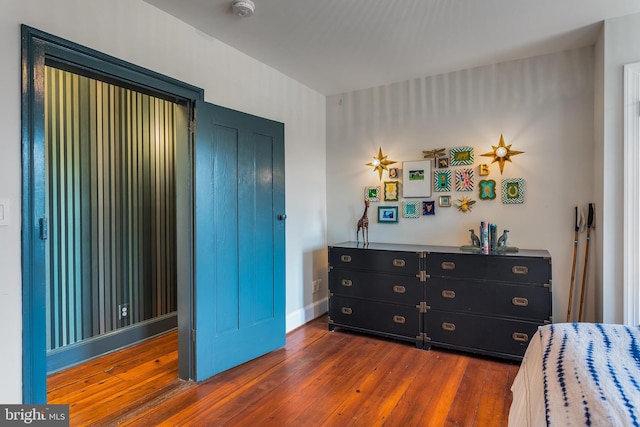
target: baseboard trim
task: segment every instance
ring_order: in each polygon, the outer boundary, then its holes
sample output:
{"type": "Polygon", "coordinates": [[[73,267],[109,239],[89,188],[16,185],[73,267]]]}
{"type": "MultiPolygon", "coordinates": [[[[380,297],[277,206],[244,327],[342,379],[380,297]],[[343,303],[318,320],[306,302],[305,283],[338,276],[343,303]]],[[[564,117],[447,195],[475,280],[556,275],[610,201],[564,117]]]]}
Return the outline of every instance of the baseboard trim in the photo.
{"type": "Polygon", "coordinates": [[[118,350],[171,330],[177,328],[177,313],[175,312],[146,321],[99,336],[47,352],[47,375],[92,359],[118,350]]]}
{"type": "Polygon", "coordinates": [[[325,297],[287,315],[286,320],[286,331],[287,333],[308,322],[328,312],[328,298],[325,297]]]}

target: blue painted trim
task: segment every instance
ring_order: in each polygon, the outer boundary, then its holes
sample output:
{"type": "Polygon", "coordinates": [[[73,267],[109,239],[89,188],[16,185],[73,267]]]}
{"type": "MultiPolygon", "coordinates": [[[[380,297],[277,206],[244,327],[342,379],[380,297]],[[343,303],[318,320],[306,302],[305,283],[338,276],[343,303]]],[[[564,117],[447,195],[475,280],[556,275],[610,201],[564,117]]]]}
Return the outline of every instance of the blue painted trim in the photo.
{"type": "Polygon", "coordinates": [[[169,314],[114,331],[108,334],[102,335],[54,350],[47,352],[47,373],[50,374],[70,367],[105,354],[113,352],[150,338],[167,332],[177,327],[177,312],[169,314]]]}
{"type": "MultiPolygon", "coordinates": [[[[22,79],[22,276],[23,366],[22,374],[23,388],[22,399],[25,404],[46,404],[46,279],[45,246],[39,235],[39,219],[45,215],[44,142],[44,63],[52,63],[56,66],[65,67],[111,82],[144,91],[188,106],[191,115],[196,100],[204,100],[204,90],[74,43],[24,25],[21,27],[22,79]]],[[[179,298],[187,294],[189,311],[182,316],[187,318],[179,332],[180,337],[191,336],[192,283],[178,283],[179,298]]]]}
{"type": "Polygon", "coordinates": [[[45,271],[45,245],[39,238],[39,219],[44,213],[44,197],[37,198],[35,194],[44,194],[44,171],[35,165],[40,164],[44,165],[44,108],[43,99],[34,99],[37,95],[36,84],[43,84],[44,74],[38,75],[36,71],[44,65],[44,50],[41,43],[31,37],[23,26],[22,31],[22,208],[22,241],[23,249],[22,264],[23,298],[22,304],[23,316],[23,403],[46,404],[46,370],[45,301],[46,291],[44,286],[46,282],[45,271]]]}

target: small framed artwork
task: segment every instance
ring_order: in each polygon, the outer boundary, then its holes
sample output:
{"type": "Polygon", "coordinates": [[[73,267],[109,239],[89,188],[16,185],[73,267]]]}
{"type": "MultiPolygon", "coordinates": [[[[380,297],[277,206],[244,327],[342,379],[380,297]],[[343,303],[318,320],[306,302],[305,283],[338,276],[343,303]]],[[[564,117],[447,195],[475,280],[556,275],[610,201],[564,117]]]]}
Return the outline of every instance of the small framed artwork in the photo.
{"type": "Polygon", "coordinates": [[[389,178],[393,178],[394,179],[399,178],[399,175],[398,168],[389,168],[388,175],[389,173],[389,178]]]}
{"type": "Polygon", "coordinates": [[[384,184],[384,201],[398,201],[399,195],[399,181],[385,181],[384,184]]]}
{"type": "Polygon", "coordinates": [[[440,197],[439,195],[438,205],[441,207],[450,207],[451,205],[451,196],[449,195],[441,195],[440,197]]]}
{"type": "Polygon", "coordinates": [[[378,206],[378,223],[398,223],[398,206],[378,206]]]}
{"type": "Polygon", "coordinates": [[[427,215],[435,215],[435,202],[433,201],[423,201],[422,204],[422,214],[426,216],[427,215]]]}
{"type": "Polygon", "coordinates": [[[474,185],[474,174],[473,169],[460,169],[455,171],[455,185],[456,191],[473,191],[474,185]]]}
{"type": "Polygon", "coordinates": [[[495,180],[480,180],[479,183],[479,200],[492,200],[496,198],[496,184],[495,180]]]}
{"type": "Polygon", "coordinates": [[[459,147],[455,148],[450,148],[450,166],[469,165],[473,165],[474,161],[473,147],[459,147]]]}
{"type": "Polygon", "coordinates": [[[377,186],[368,186],[370,187],[365,187],[364,199],[369,201],[372,202],[379,202],[380,200],[381,187],[377,186]]]}
{"type": "Polygon", "coordinates": [[[444,157],[436,160],[437,167],[440,168],[448,168],[449,166],[449,159],[445,157],[444,157]]]}
{"type": "Polygon", "coordinates": [[[430,180],[431,174],[431,162],[427,160],[428,161],[415,161],[403,162],[403,197],[431,197],[431,184],[430,180]]]}
{"type": "Polygon", "coordinates": [[[504,179],[502,182],[502,202],[505,204],[520,204],[524,203],[524,180],[521,178],[517,178],[515,179],[504,179]]]}
{"type": "Polygon", "coordinates": [[[417,201],[402,201],[402,214],[404,218],[420,218],[419,202],[417,201]]]}
{"type": "Polygon", "coordinates": [[[434,185],[434,192],[447,192],[451,191],[451,170],[447,169],[440,170],[434,171],[434,175],[433,179],[434,185]]]}

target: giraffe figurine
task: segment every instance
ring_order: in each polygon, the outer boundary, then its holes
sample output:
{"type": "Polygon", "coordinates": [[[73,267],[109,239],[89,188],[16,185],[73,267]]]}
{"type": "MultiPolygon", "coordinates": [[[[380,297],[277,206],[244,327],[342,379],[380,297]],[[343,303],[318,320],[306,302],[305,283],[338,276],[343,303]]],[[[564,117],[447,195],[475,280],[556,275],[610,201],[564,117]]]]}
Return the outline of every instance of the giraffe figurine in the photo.
{"type": "Polygon", "coordinates": [[[358,243],[358,239],[360,230],[362,229],[363,241],[364,245],[368,244],[368,229],[369,221],[367,216],[367,212],[370,205],[370,201],[365,199],[365,208],[362,217],[358,220],[357,225],[356,239],[356,243],[358,243]],[[366,236],[365,234],[366,231],[366,236]]]}

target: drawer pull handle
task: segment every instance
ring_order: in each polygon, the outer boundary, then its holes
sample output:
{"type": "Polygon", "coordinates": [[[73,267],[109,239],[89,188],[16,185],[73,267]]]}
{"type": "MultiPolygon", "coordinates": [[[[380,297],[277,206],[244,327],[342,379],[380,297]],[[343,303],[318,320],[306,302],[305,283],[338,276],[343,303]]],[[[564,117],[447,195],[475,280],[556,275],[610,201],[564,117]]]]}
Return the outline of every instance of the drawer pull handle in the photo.
{"type": "Polygon", "coordinates": [[[341,282],[342,286],[348,287],[352,286],[352,281],[347,279],[343,279],[341,282]]]}
{"type": "Polygon", "coordinates": [[[455,292],[456,291],[448,290],[443,290],[441,293],[441,294],[443,298],[454,299],[456,295],[455,292]]]}
{"type": "Polygon", "coordinates": [[[528,303],[528,299],[523,297],[514,297],[512,300],[512,304],[516,306],[525,307],[527,307],[529,302],[528,303]]]}
{"type": "Polygon", "coordinates": [[[404,316],[394,315],[393,317],[393,321],[396,323],[400,324],[404,324],[406,320],[404,316]]]}
{"type": "Polygon", "coordinates": [[[405,286],[399,285],[397,285],[393,287],[393,291],[396,293],[403,294],[407,291],[406,290],[405,286]]]}
{"type": "Polygon", "coordinates": [[[342,313],[346,315],[351,315],[352,313],[352,309],[349,307],[342,307],[341,310],[342,313]]]}
{"type": "Polygon", "coordinates": [[[518,275],[524,275],[528,274],[528,267],[524,266],[513,266],[512,269],[511,268],[513,274],[518,275]]]}
{"type": "Polygon", "coordinates": [[[346,263],[351,262],[351,256],[347,255],[342,255],[341,257],[341,261],[346,263]]]}
{"type": "Polygon", "coordinates": [[[443,322],[441,326],[443,330],[448,331],[455,331],[456,328],[454,323],[443,322]]]}
{"type": "Polygon", "coordinates": [[[401,259],[394,259],[393,262],[393,266],[398,267],[405,267],[406,263],[405,260],[401,259]]]}
{"type": "Polygon", "coordinates": [[[455,268],[455,263],[453,262],[446,262],[446,261],[441,263],[441,268],[444,270],[454,270],[455,268]]]}
{"type": "Polygon", "coordinates": [[[519,342],[528,342],[529,340],[528,335],[524,333],[514,332],[512,335],[512,339],[519,342]]]}

